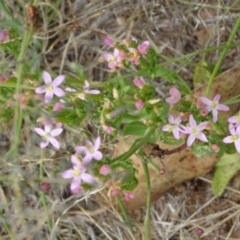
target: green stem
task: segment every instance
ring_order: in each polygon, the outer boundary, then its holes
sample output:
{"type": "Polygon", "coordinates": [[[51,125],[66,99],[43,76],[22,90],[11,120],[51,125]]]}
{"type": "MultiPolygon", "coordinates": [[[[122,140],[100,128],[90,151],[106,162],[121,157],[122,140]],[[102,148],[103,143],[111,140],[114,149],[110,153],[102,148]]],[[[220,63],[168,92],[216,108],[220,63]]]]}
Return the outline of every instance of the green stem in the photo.
{"type": "Polygon", "coordinates": [[[125,153],[119,156],[112,160],[112,163],[122,160],[125,160],[132,156],[144,143],[146,143],[148,138],[152,135],[155,130],[155,128],[151,127],[153,128],[150,128],[149,132],[139,141],[135,141],[135,142],[129,150],[125,153]]]}
{"type": "Polygon", "coordinates": [[[129,216],[120,197],[118,196],[116,196],[117,201],[119,206],[121,210],[125,221],[131,233],[133,232],[133,231],[130,219],[129,220],[129,216]]]}
{"type": "MultiPolygon", "coordinates": [[[[9,236],[12,240],[16,239],[13,234],[9,225],[8,226],[8,222],[7,224],[4,219],[2,221],[2,223],[5,229],[8,234],[8,238],[9,236]]],[[[1,215],[3,215],[1,210],[0,212],[0,217],[2,218],[4,217],[1,215]]]]}
{"type": "Polygon", "coordinates": [[[229,49],[230,49],[230,45],[231,45],[238,30],[240,26],[240,16],[239,16],[234,27],[228,40],[225,47],[221,53],[219,58],[212,73],[208,82],[208,85],[205,94],[207,96],[209,95],[211,87],[215,77],[216,77],[217,73],[219,70],[222,64],[222,63],[226,56],[229,49]]]}
{"type": "Polygon", "coordinates": [[[146,211],[145,222],[145,240],[151,240],[150,231],[150,218],[151,200],[151,189],[150,178],[149,171],[147,163],[143,160],[142,159],[142,163],[144,171],[146,181],[147,197],[146,211]]]}
{"type": "MultiPolygon", "coordinates": [[[[16,95],[20,93],[22,89],[23,72],[24,66],[24,58],[27,52],[28,47],[32,36],[33,31],[33,27],[30,23],[29,30],[25,31],[22,43],[20,52],[17,59],[17,65],[16,70],[17,80],[15,93],[16,95]]],[[[15,100],[14,113],[14,135],[13,144],[10,150],[16,157],[17,153],[17,150],[19,143],[20,134],[22,122],[22,110],[19,106],[19,102],[15,100]]]]}
{"type": "MultiPolygon", "coordinates": [[[[50,217],[50,215],[48,209],[45,193],[41,191],[39,192],[40,196],[40,200],[43,206],[45,213],[47,217],[47,223],[50,231],[52,229],[53,225],[52,221],[50,217]]],[[[41,162],[40,164],[39,171],[40,179],[43,178],[43,166],[41,162]]]]}

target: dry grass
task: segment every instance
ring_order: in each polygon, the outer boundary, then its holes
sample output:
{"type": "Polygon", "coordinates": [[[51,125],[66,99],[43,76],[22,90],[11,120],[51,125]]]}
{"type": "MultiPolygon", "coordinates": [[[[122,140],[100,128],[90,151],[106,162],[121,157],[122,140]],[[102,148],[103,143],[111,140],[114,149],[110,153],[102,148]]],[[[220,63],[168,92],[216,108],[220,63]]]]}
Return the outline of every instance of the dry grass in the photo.
{"type": "MultiPolygon", "coordinates": [[[[99,55],[107,49],[102,40],[105,33],[112,38],[120,41],[126,38],[135,37],[141,40],[148,39],[153,43],[161,54],[160,61],[170,68],[179,72],[184,79],[191,81],[194,73],[194,69],[199,60],[204,59],[214,64],[217,60],[221,50],[212,51],[203,55],[198,55],[187,58],[182,58],[187,54],[225,44],[231,31],[240,10],[240,2],[231,0],[188,1],[180,0],[145,1],[139,0],[130,1],[118,0],[111,1],[83,0],[76,0],[72,2],[72,11],[66,2],[62,1],[59,9],[55,9],[51,1],[45,1],[39,2],[39,9],[40,15],[43,19],[42,26],[35,34],[35,39],[44,39],[39,58],[39,65],[44,69],[58,73],[74,74],[71,67],[74,61],[82,64],[87,75],[94,81],[103,81],[109,75],[105,65],[98,62],[99,55]],[[72,24],[75,15],[79,23],[86,28],[77,27],[74,31],[72,24]],[[101,15],[88,20],[88,15],[105,10],[101,15]],[[59,37],[59,42],[50,51],[49,48],[59,37]],[[46,33],[47,29],[54,29],[54,33],[46,33]],[[63,35],[66,30],[68,35],[63,35]]],[[[134,237],[130,234],[118,211],[112,207],[107,208],[99,203],[96,194],[102,186],[93,191],[80,196],[71,196],[63,180],[56,174],[68,168],[69,150],[78,141],[79,131],[69,129],[65,136],[65,151],[58,153],[52,151],[40,152],[35,138],[28,126],[33,125],[26,116],[22,136],[24,136],[17,163],[9,161],[0,161],[0,223],[0,231],[1,239],[11,239],[7,232],[5,222],[14,235],[12,239],[22,240],[55,239],[81,239],[85,240],[122,239],[143,239],[144,208],[135,210],[131,216],[134,227],[134,237]],[[40,164],[44,164],[44,180],[52,186],[45,196],[46,205],[44,207],[38,181],[40,164]],[[18,184],[13,186],[13,178],[18,178],[18,184]]],[[[227,240],[240,239],[239,204],[240,195],[239,188],[239,178],[235,178],[222,197],[214,197],[211,192],[209,176],[202,178],[196,179],[180,185],[164,195],[154,204],[151,212],[152,220],[152,240],[157,239],[169,240],[198,239],[194,231],[198,227],[204,230],[202,239],[207,240],[222,239],[227,240]]],[[[223,64],[222,70],[228,69],[239,61],[239,48],[234,48],[229,53],[223,64]]],[[[25,3],[19,0],[16,4],[16,11],[15,15],[21,18],[20,14],[25,3]]],[[[11,130],[7,130],[2,136],[7,136],[11,142],[11,130]]],[[[8,71],[14,71],[14,62],[9,62],[8,71]]],[[[7,147],[2,140],[1,153],[3,155],[7,147]]],[[[10,59],[1,57],[1,67],[10,59]]],[[[9,1],[8,5],[13,7],[14,1],[9,1]]]]}

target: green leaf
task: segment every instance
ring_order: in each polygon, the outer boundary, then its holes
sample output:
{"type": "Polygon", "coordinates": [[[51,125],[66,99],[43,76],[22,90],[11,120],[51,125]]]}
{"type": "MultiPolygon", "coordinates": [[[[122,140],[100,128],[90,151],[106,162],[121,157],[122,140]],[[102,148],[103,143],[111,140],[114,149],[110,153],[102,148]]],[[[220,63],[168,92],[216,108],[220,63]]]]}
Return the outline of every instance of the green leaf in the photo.
{"type": "Polygon", "coordinates": [[[215,195],[221,195],[223,192],[228,183],[235,175],[240,169],[240,154],[238,153],[237,153],[229,155],[230,154],[224,154],[220,159],[216,166],[216,169],[214,175],[212,186],[212,190],[215,195]]]}
{"type": "Polygon", "coordinates": [[[144,136],[144,134],[146,130],[148,127],[145,125],[139,122],[132,122],[128,124],[127,124],[124,129],[123,132],[123,136],[130,135],[140,136],[144,136]]]}

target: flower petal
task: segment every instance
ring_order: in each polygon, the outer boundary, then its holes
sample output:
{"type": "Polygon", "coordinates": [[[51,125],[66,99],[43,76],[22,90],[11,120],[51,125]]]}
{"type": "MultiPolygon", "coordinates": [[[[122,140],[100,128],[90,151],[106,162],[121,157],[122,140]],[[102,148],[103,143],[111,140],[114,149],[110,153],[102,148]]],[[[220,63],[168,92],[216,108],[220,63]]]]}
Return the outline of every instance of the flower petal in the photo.
{"type": "Polygon", "coordinates": [[[60,88],[56,87],[53,89],[53,92],[56,96],[61,97],[65,96],[65,92],[60,88]]]}
{"type": "Polygon", "coordinates": [[[178,128],[174,128],[172,132],[173,132],[173,134],[176,139],[180,139],[180,136],[178,128]]]}
{"type": "Polygon", "coordinates": [[[77,146],[74,148],[77,153],[85,153],[86,151],[86,147],[84,146],[77,146]]]}
{"type": "Polygon", "coordinates": [[[210,106],[212,103],[212,101],[205,97],[200,97],[201,100],[205,105],[210,106]]]}
{"type": "Polygon", "coordinates": [[[89,90],[85,91],[85,93],[90,94],[96,95],[100,94],[100,91],[95,89],[96,90],[92,89],[94,90],[89,90]]]}
{"type": "Polygon", "coordinates": [[[87,173],[83,173],[81,176],[81,179],[85,182],[90,184],[94,184],[95,180],[93,176],[87,173]]]}
{"type": "Polygon", "coordinates": [[[86,154],[82,161],[84,165],[85,164],[89,164],[92,160],[92,155],[90,154],[86,154]]]}
{"type": "Polygon", "coordinates": [[[52,79],[50,74],[48,72],[44,71],[43,74],[43,79],[46,85],[48,85],[52,83],[52,79]]]}
{"type": "Polygon", "coordinates": [[[60,144],[59,143],[55,138],[51,137],[50,136],[49,141],[56,149],[60,149],[60,144]]]}
{"type": "Polygon", "coordinates": [[[48,146],[49,142],[50,141],[43,141],[41,142],[40,143],[40,148],[44,148],[48,146]]]}
{"type": "Polygon", "coordinates": [[[73,169],[68,169],[70,170],[67,170],[61,174],[62,177],[66,179],[74,178],[72,177],[74,176],[73,173],[74,173],[73,169]]]}
{"type": "Polygon", "coordinates": [[[61,134],[63,130],[62,128],[55,128],[57,129],[53,129],[51,132],[51,136],[55,137],[61,134]]]}
{"type": "Polygon", "coordinates": [[[35,89],[35,93],[40,94],[47,92],[46,91],[46,86],[44,85],[42,86],[41,86],[35,89]]]}
{"type": "Polygon", "coordinates": [[[192,145],[196,138],[195,135],[191,134],[190,134],[187,141],[187,146],[190,147],[192,145]]]}
{"type": "Polygon", "coordinates": [[[193,128],[197,127],[197,125],[195,119],[194,120],[193,115],[190,115],[189,120],[190,127],[193,128]]]}
{"type": "Polygon", "coordinates": [[[97,137],[94,143],[94,150],[98,150],[100,146],[101,142],[101,141],[100,137],[97,137]]]}
{"type": "Polygon", "coordinates": [[[46,92],[45,97],[45,103],[48,103],[52,100],[53,96],[53,92],[52,91],[50,92],[46,92]]]}
{"type": "Polygon", "coordinates": [[[71,161],[72,165],[78,167],[80,165],[80,161],[79,160],[75,155],[71,155],[71,161]]]}
{"type": "Polygon", "coordinates": [[[218,110],[223,111],[228,111],[229,109],[229,107],[223,104],[219,104],[218,106],[218,110]]]}
{"type": "Polygon", "coordinates": [[[228,136],[224,138],[223,141],[225,143],[232,143],[233,142],[232,137],[233,136],[228,136]]]}
{"type": "Polygon", "coordinates": [[[234,142],[234,143],[238,153],[240,153],[240,139],[239,139],[234,142]]]}
{"type": "Polygon", "coordinates": [[[80,176],[78,177],[73,178],[70,188],[72,191],[80,187],[81,181],[81,177],[80,176]]]}
{"type": "Polygon", "coordinates": [[[215,95],[215,97],[213,98],[213,102],[219,102],[220,98],[221,98],[220,94],[219,94],[215,95]]]}
{"type": "Polygon", "coordinates": [[[40,128],[34,128],[34,130],[38,135],[43,136],[46,134],[44,130],[40,128]]]}
{"type": "Polygon", "coordinates": [[[208,142],[208,139],[207,139],[205,134],[202,132],[200,132],[197,137],[199,139],[204,142],[208,142]]]}
{"type": "Polygon", "coordinates": [[[103,157],[102,153],[100,151],[96,151],[92,156],[95,160],[101,160],[103,157]]]}
{"type": "Polygon", "coordinates": [[[59,86],[64,80],[65,79],[65,75],[60,75],[56,77],[52,83],[52,86],[55,87],[59,86]]]}

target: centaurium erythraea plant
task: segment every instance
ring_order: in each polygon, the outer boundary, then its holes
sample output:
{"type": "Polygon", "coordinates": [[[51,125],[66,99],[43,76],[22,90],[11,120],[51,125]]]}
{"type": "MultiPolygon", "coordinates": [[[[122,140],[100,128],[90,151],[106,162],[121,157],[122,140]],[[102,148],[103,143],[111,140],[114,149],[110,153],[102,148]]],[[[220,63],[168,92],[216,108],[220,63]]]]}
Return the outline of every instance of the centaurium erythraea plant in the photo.
{"type": "Polygon", "coordinates": [[[228,118],[228,122],[233,124],[235,126],[233,127],[237,127],[240,126],[240,110],[237,114],[228,118]]]}
{"type": "Polygon", "coordinates": [[[198,139],[204,142],[208,142],[208,140],[206,136],[203,132],[203,131],[209,124],[209,122],[207,121],[197,124],[192,114],[189,117],[189,125],[187,126],[182,126],[182,132],[189,135],[187,141],[187,146],[189,147],[193,144],[196,139],[198,139]]]}
{"type": "Polygon", "coordinates": [[[223,142],[227,144],[232,143],[234,143],[236,149],[239,154],[240,152],[240,126],[239,126],[235,128],[233,124],[231,122],[229,125],[229,132],[232,134],[228,136],[223,139],[223,142]]]}
{"type": "Polygon", "coordinates": [[[179,91],[176,87],[171,87],[169,91],[170,97],[166,98],[165,100],[168,104],[173,105],[177,103],[181,98],[181,95],[179,91]]]}
{"type": "Polygon", "coordinates": [[[103,157],[102,153],[99,150],[101,144],[101,140],[100,137],[97,137],[94,143],[93,143],[87,139],[86,144],[85,146],[76,146],[75,149],[76,152],[81,154],[86,155],[83,158],[83,164],[87,164],[91,162],[92,160],[93,159],[98,161],[102,159],[103,157]]]}
{"type": "Polygon", "coordinates": [[[72,181],[70,187],[71,191],[74,193],[78,193],[81,188],[81,185],[82,181],[87,183],[91,185],[95,183],[95,180],[93,176],[86,172],[87,171],[85,167],[74,154],[71,157],[72,169],[66,170],[66,171],[62,173],[62,177],[66,179],[72,179],[72,181]]]}
{"type": "Polygon", "coordinates": [[[65,93],[61,88],[57,87],[64,81],[65,77],[66,76],[62,75],[57,76],[53,81],[51,77],[51,76],[48,72],[44,71],[43,74],[43,78],[45,85],[39,87],[34,91],[38,94],[42,94],[45,93],[45,103],[47,103],[47,104],[52,100],[54,95],[59,96],[57,97],[62,97],[66,94],[65,93]]]}
{"type": "Polygon", "coordinates": [[[50,125],[45,125],[44,128],[44,130],[40,128],[34,128],[34,131],[39,135],[42,137],[42,141],[40,143],[40,148],[44,148],[48,146],[50,142],[56,149],[57,149],[61,148],[59,143],[56,139],[55,137],[61,134],[63,130],[62,128],[58,128],[52,129],[52,126],[50,125]]]}
{"type": "Polygon", "coordinates": [[[179,116],[175,118],[171,115],[169,115],[168,118],[169,124],[167,124],[162,127],[162,131],[168,132],[172,132],[174,136],[176,139],[180,139],[180,132],[182,132],[181,126],[182,118],[179,116]]]}
{"type": "Polygon", "coordinates": [[[229,107],[223,104],[220,104],[219,101],[221,97],[220,94],[218,94],[212,99],[214,100],[211,100],[205,97],[202,97],[200,98],[202,102],[205,106],[204,107],[208,112],[212,112],[213,120],[214,123],[216,123],[218,119],[218,111],[228,111],[229,109],[229,107]]]}

